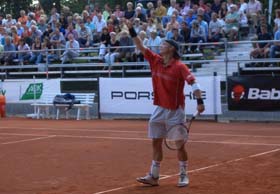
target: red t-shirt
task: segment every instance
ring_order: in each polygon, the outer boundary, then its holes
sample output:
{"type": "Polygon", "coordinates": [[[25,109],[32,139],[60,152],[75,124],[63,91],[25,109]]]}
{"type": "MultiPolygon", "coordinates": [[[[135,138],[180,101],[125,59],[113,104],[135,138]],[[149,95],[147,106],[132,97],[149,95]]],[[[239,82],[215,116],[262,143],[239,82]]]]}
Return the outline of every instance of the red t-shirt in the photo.
{"type": "Polygon", "coordinates": [[[171,63],[172,64],[165,67],[163,65],[163,57],[153,52],[149,49],[146,49],[144,57],[147,59],[150,64],[152,76],[153,89],[154,95],[154,105],[157,105],[167,109],[175,110],[180,107],[180,106],[184,108],[185,104],[184,87],[186,80],[188,84],[192,84],[194,82],[195,78],[191,73],[186,65],[179,60],[174,59],[171,63]]]}

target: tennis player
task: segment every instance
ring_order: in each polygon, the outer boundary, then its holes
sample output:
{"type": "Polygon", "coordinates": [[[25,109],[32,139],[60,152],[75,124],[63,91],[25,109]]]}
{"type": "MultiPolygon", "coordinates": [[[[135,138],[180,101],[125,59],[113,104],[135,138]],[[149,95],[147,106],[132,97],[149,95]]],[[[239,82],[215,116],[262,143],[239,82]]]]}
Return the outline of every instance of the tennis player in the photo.
{"type": "MultiPolygon", "coordinates": [[[[197,100],[197,111],[200,113],[204,111],[204,106],[202,97],[200,87],[186,65],[180,61],[179,46],[177,42],[173,40],[165,40],[160,44],[159,54],[155,53],[148,48],[144,46],[141,40],[136,33],[131,22],[127,20],[127,25],[129,29],[129,32],[136,46],[142,53],[147,61],[149,62],[151,70],[154,96],[154,105],[157,106],[149,121],[148,136],[152,138],[153,158],[150,170],[147,176],[137,178],[136,180],[141,183],[153,186],[159,185],[160,165],[163,158],[163,152],[162,148],[163,140],[166,135],[167,129],[175,124],[184,123],[185,121],[185,98],[183,90],[184,89],[185,81],[190,85],[197,100]]],[[[179,162],[179,177],[178,186],[183,187],[189,185],[189,179],[187,173],[187,166],[188,156],[184,146],[176,152],[179,162]]]]}

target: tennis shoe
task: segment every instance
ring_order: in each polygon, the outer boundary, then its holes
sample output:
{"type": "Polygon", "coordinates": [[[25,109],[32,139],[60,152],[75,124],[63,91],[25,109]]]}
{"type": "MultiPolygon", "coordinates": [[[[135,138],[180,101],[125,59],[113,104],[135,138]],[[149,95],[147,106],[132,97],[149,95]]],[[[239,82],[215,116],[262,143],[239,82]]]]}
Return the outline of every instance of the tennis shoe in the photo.
{"type": "Polygon", "coordinates": [[[155,178],[150,174],[149,174],[144,177],[140,177],[136,179],[137,181],[141,183],[146,184],[153,186],[158,186],[159,184],[159,178],[155,178]]]}
{"type": "Polygon", "coordinates": [[[177,186],[180,187],[184,187],[188,186],[189,183],[189,179],[187,174],[181,174],[180,173],[178,182],[177,186]]]}

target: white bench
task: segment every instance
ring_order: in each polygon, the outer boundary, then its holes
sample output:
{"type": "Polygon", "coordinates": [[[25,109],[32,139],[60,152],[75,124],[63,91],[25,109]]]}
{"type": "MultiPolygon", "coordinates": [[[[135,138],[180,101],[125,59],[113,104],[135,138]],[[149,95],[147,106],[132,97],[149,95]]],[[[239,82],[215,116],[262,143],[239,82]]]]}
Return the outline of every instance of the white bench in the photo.
{"type": "MultiPolygon", "coordinates": [[[[54,107],[53,100],[56,94],[49,93],[51,94],[45,94],[39,101],[32,104],[31,105],[35,107],[35,114],[37,119],[40,119],[40,117],[45,117],[45,115],[48,119],[50,114],[49,114],[51,106],[54,109],[55,113],[55,119],[59,119],[60,112],[64,109],[64,110],[66,114],[66,119],[70,118],[69,117],[69,112],[70,111],[66,110],[69,106],[68,104],[56,104],[54,107]],[[45,114],[42,113],[43,109],[45,112],[45,114]]],[[[76,120],[80,120],[81,110],[85,110],[86,119],[90,119],[90,108],[94,103],[95,94],[93,93],[89,94],[83,93],[73,93],[74,97],[75,95],[75,100],[80,101],[80,104],[73,104],[72,109],[76,108],[77,110],[76,120]]]]}

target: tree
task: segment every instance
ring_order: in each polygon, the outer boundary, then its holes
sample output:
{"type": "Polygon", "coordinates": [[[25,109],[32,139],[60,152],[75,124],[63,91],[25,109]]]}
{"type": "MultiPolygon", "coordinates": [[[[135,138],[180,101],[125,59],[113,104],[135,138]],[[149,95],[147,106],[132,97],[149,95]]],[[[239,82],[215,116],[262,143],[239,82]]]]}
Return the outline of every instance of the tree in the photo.
{"type": "Polygon", "coordinates": [[[12,14],[14,18],[20,17],[19,16],[19,11],[23,9],[24,10],[29,10],[30,6],[32,2],[32,0],[11,0],[7,1],[3,0],[0,0],[0,12],[4,14],[12,14]]]}

